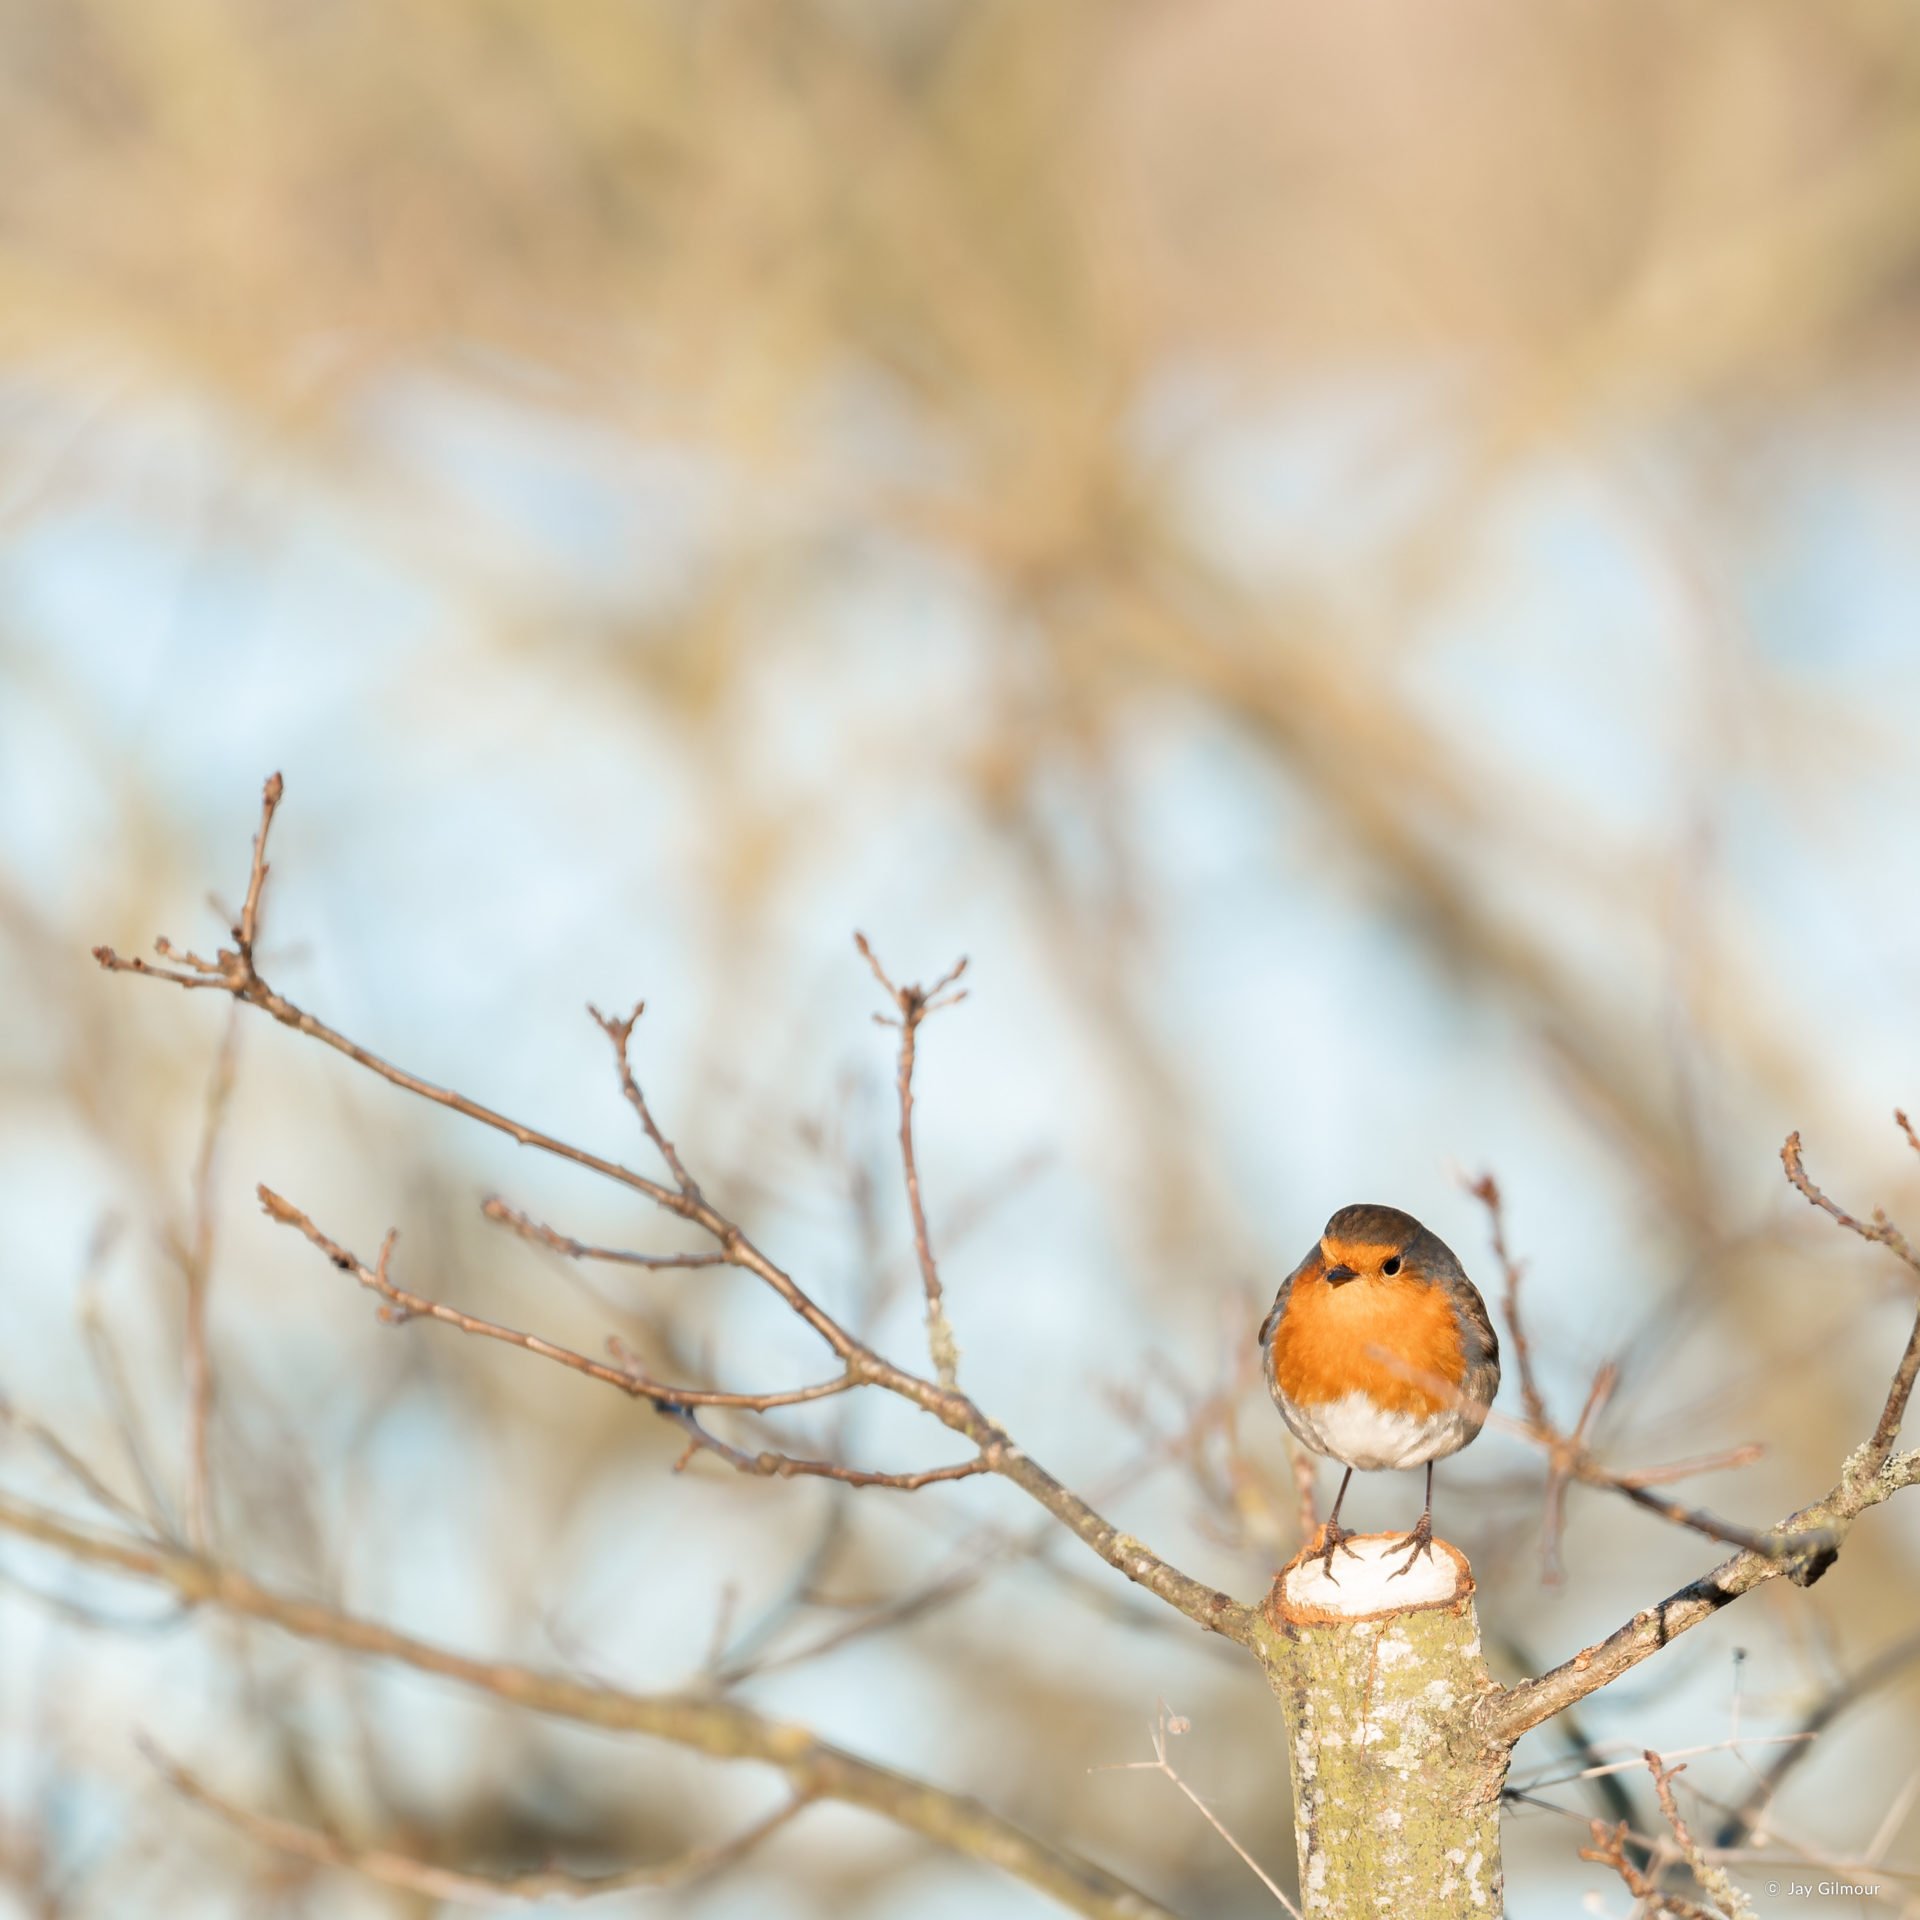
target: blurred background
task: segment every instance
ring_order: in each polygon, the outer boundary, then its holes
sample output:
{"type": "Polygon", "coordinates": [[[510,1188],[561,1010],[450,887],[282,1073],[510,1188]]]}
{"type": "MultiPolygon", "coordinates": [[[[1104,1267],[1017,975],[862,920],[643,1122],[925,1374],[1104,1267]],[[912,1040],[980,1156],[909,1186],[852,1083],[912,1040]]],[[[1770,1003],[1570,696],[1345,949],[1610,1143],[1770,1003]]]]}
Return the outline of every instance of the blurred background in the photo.
{"type": "MultiPolygon", "coordinates": [[[[734,1477],[615,1393],[429,1325],[400,1328],[251,1200],[264,1179],[363,1254],[393,1225],[405,1284],[590,1349],[616,1331],[661,1370],[757,1388],[819,1377],[819,1358],[746,1277],[571,1269],[480,1219],[490,1192],[589,1240],[681,1245],[630,1200],[398,1094],[262,1018],[238,1024],[224,1123],[195,1203],[229,1008],[94,969],[90,945],[219,939],[269,770],[286,773],[262,963],[279,988],[371,1049],[636,1165],[642,1150],[583,1002],[648,1001],[635,1061],[696,1174],[826,1302],[918,1365],[917,1287],[892,1152],[891,1055],[852,928],[907,978],[971,955],[971,998],[925,1031],[920,1159],[969,1390],[1044,1463],[1191,1572],[1252,1597],[1300,1542],[1281,1427],[1251,1368],[1273,1286],[1343,1202],[1409,1207],[1495,1279],[1465,1171],[1500,1175],[1550,1401],[1570,1421],[1600,1361],[1625,1368],[1600,1438],[1621,1466],[1761,1440],[1763,1463],[1680,1491],[1750,1525],[1823,1492],[1872,1421],[1911,1311],[1912,1285],[1786,1190],[1775,1155],[1789,1126],[1836,1197],[1920,1220],[1920,1177],[1887,1112],[1920,1096],[1913,730],[1920,717],[1920,23],[1894,0],[1808,7],[1000,0],[4,1],[0,42],[0,1357],[6,1486],[84,1511],[32,1422],[177,1519],[185,1480],[182,1276],[209,1231],[217,1548],[239,1565],[454,1645],[656,1688],[713,1685],[1008,1812],[1198,1917],[1279,1910],[1168,1781],[1140,1772],[1159,1700],[1190,1719],[1176,1764],[1283,1884],[1293,1875],[1279,1718],[1258,1676],[980,1481],[906,1495],[734,1477]]],[[[632,1864],[728,1830],[772,1798],[761,1774],[541,1723],[165,1604],[0,1541],[0,1913],[427,1914],[434,1906],[287,1862],[179,1802],[133,1747],[143,1730],[245,1804],[480,1867],[632,1864]]],[[[1586,1705],[1585,1738],[1628,1754],[1790,1732],[1877,1659],[1880,1681],[1812,1744],[1769,1816],[1773,1858],[1877,1859],[1881,1911],[1915,1910],[1920,1499],[1873,1512],[1820,1586],[1772,1585],[1586,1705]]],[[[1548,1666],[1719,1557],[1603,1494],[1572,1496],[1562,1584],[1542,1582],[1538,1458],[1497,1434],[1440,1472],[1437,1524],[1474,1558],[1497,1673],[1548,1666]]],[[[850,1811],[822,1808],[713,1885],[608,1906],[694,1916],[1040,1916],[1037,1894],[850,1811]]],[[[1511,1913],[1624,1912],[1619,1884],[1580,1861],[1590,1782],[1546,1786],[1507,1826],[1511,1913]]],[[[768,1420],[785,1441],[898,1468],[952,1457],[942,1434],[891,1405],[838,1402],[768,1420]]],[[[1684,1781],[1709,1828],[1781,1748],[1699,1758],[1684,1781]]],[[[1348,1517],[1404,1528],[1420,1496],[1414,1474],[1360,1482],[1348,1517]]],[[[1515,1782],[1569,1773],[1564,1726],[1529,1738],[1515,1782]]]]}

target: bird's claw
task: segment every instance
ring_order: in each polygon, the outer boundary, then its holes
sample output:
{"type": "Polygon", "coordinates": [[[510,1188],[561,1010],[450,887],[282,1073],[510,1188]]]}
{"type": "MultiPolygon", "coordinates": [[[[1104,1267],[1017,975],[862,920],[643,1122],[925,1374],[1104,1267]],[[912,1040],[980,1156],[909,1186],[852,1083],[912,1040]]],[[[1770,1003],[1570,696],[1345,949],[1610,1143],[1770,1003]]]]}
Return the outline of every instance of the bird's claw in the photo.
{"type": "Polygon", "coordinates": [[[1341,1528],[1336,1522],[1330,1520],[1323,1527],[1320,1537],[1320,1543],[1308,1557],[1321,1561],[1326,1578],[1333,1584],[1340,1584],[1332,1568],[1332,1559],[1336,1550],[1343,1551],[1351,1558],[1360,1558],[1347,1543],[1356,1535],[1350,1530],[1341,1528]]]}
{"type": "Polygon", "coordinates": [[[1433,1552],[1433,1540],[1430,1516],[1424,1514],[1413,1530],[1393,1547],[1388,1552],[1406,1548],[1406,1557],[1402,1563],[1388,1578],[1401,1577],[1410,1570],[1415,1560],[1423,1555],[1431,1559],[1433,1552]]]}

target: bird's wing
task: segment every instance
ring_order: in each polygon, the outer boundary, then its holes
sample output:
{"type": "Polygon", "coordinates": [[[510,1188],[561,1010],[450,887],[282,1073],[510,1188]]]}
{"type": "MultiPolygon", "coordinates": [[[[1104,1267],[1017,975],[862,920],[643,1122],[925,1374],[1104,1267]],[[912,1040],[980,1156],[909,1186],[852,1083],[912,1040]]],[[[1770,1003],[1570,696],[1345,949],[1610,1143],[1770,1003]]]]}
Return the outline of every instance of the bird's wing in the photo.
{"type": "Polygon", "coordinates": [[[1268,1314],[1263,1321],[1256,1336],[1256,1344],[1263,1348],[1267,1345],[1282,1314],[1290,1294],[1293,1276],[1289,1276],[1280,1289],[1268,1314]]]}
{"type": "Polygon", "coordinates": [[[1475,1287],[1468,1283],[1463,1285],[1455,1292],[1455,1304],[1460,1318],[1462,1331],[1471,1348],[1478,1346],[1478,1354],[1470,1353],[1470,1358],[1487,1358],[1497,1363],[1499,1358],[1499,1341],[1483,1299],[1475,1287]]]}
{"type": "Polygon", "coordinates": [[[1475,1287],[1463,1278],[1452,1288],[1452,1297],[1466,1350],[1467,1379],[1478,1387],[1483,1383],[1484,1398],[1490,1400],[1497,1389],[1500,1376],[1500,1356],[1499,1341],[1483,1299],[1475,1287]]]}
{"type": "Polygon", "coordinates": [[[1317,1245],[1300,1262],[1281,1285],[1270,1309],[1257,1334],[1257,1344],[1264,1347],[1268,1344],[1287,1306],[1294,1283],[1315,1259],[1318,1249],[1317,1245]]]}

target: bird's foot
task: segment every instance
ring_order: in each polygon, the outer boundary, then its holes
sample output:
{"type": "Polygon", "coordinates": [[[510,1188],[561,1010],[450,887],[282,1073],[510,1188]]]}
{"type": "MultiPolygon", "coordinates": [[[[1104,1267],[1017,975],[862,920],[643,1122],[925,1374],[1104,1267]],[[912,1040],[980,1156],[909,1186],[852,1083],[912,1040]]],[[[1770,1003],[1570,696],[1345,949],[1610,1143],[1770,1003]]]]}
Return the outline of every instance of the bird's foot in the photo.
{"type": "Polygon", "coordinates": [[[1340,1584],[1332,1568],[1332,1559],[1336,1550],[1343,1551],[1351,1558],[1359,1557],[1347,1543],[1356,1536],[1353,1531],[1340,1527],[1337,1521],[1329,1520],[1322,1528],[1318,1544],[1308,1557],[1322,1562],[1326,1578],[1334,1584],[1340,1584]]]}
{"type": "Polygon", "coordinates": [[[1407,1550],[1405,1560],[1388,1578],[1399,1577],[1410,1570],[1415,1560],[1423,1555],[1431,1559],[1433,1551],[1433,1540],[1430,1514],[1425,1513],[1410,1533],[1387,1550],[1391,1552],[1403,1548],[1407,1550]]]}

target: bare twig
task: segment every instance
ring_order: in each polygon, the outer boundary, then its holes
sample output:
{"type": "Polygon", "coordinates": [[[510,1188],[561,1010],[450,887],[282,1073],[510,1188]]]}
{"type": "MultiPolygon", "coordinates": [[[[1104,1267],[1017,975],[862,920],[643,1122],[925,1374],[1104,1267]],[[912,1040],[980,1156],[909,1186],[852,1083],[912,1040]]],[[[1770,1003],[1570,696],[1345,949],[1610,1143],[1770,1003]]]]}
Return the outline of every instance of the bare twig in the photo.
{"type": "MultiPolygon", "coordinates": [[[[1118,1528],[1047,1472],[958,1389],[899,1368],[852,1334],[724,1214],[707,1201],[695,1183],[668,1185],[542,1132],[450,1089],[422,1080],[368,1050],[279,994],[260,976],[251,955],[224,949],[210,962],[158,942],[166,966],[121,956],[108,946],[94,949],[100,966],[192,988],[217,987],[282,1024],[329,1047],[394,1086],[626,1187],[707,1233],[726,1262],[758,1277],[820,1338],[851,1373],[916,1405],[974,1444],[989,1469],[1017,1485],[1106,1562],[1206,1629],[1246,1644],[1259,1632],[1256,1611],[1175,1568],[1118,1528]]],[[[255,867],[261,863],[265,829],[279,795],[277,779],[270,783],[255,867]]],[[[950,977],[923,1010],[951,1003],[950,977]]],[[[623,1022],[613,1021],[608,1031],[625,1056],[619,1032],[623,1022]]]]}
{"type": "Polygon", "coordinates": [[[740,1471],[770,1478],[817,1477],[856,1487],[882,1487],[913,1491],[931,1484],[968,1478],[993,1470],[984,1456],[918,1472],[899,1473],[871,1471],[770,1451],[751,1453],[735,1448],[706,1431],[691,1408],[668,1405],[661,1410],[687,1432],[690,1444],[677,1465],[684,1467],[696,1451],[709,1451],[740,1471]]]}
{"type": "Polygon", "coordinates": [[[1634,1839],[1628,1822],[1622,1821],[1612,1826],[1596,1818],[1590,1822],[1591,1844],[1579,1850],[1579,1858],[1609,1867],[1618,1874],[1630,1894],[1649,1912],[1673,1915],[1678,1920],[1722,1920],[1713,1910],[1676,1894],[1662,1891],[1634,1860],[1628,1850],[1629,1842],[1634,1839]]]}
{"type": "MultiPolygon", "coordinates": [[[[156,979],[190,989],[218,989],[260,1009],[280,1023],[321,1042],[391,1084],[507,1135],[519,1143],[562,1158],[643,1194],[667,1210],[711,1229],[697,1202],[677,1190],[513,1120],[462,1095],[408,1073],[358,1045],[273,990],[259,973],[251,952],[222,948],[212,961],[178,950],[163,938],[155,942],[156,951],[170,964],[157,966],[137,956],[123,957],[108,945],[95,946],[94,957],[104,969],[156,979]]],[[[282,793],[281,777],[275,773],[266,785],[261,831],[255,841],[254,874],[264,880],[264,838],[282,793]]],[[[250,882],[249,892],[257,904],[257,892],[250,882]]]]}
{"type": "MultiPolygon", "coordinates": [[[[1595,1421],[1612,1396],[1618,1379],[1618,1368],[1609,1362],[1597,1370],[1571,1435],[1562,1438],[1553,1429],[1538,1389],[1530,1389],[1530,1416],[1549,1453],[1541,1544],[1543,1576],[1551,1584],[1563,1578],[1561,1544],[1564,1536],[1566,1493],[1577,1467],[1588,1459],[1586,1443],[1595,1421]]],[[[1523,1354],[1526,1350],[1519,1331],[1517,1289],[1510,1287],[1506,1309],[1510,1326],[1515,1329],[1515,1349],[1523,1354]]]]}
{"type": "MultiPolygon", "coordinates": [[[[1858,1220],[1834,1204],[1806,1175],[1802,1164],[1800,1135],[1792,1132],[1781,1150],[1789,1181],[1812,1203],[1828,1212],[1840,1224],[1864,1238],[1886,1247],[1911,1268],[1920,1272],[1920,1260],[1902,1232],[1877,1208],[1871,1225],[1858,1220]]],[[[1920,1373],[1920,1316],[1917,1316],[1875,1429],[1858,1460],[1862,1475],[1875,1474],[1890,1456],[1920,1373]]],[[[1903,1114],[1896,1114],[1903,1131],[1912,1137],[1912,1129],[1903,1114]]]]}
{"type": "Polygon", "coordinates": [[[1531,1348],[1519,1310],[1519,1293],[1526,1268],[1510,1252],[1505,1232],[1503,1196],[1493,1173],[1489,1170],[1473,1180],[1461,1179],[1465,1190],[1482,1204],[1488,1214],[1491,1246],[1503,1278],[1502,1306],[1521,1389],[1523,1406],[1528,1419],[1543,1429],[1550,1423],[1534,1370],[1531,1348]]]}
{"type": "MultiPolygon", "coordinates": [[[[1612,1391],[1618,1370],[1609,1362],[1599,1370],[1576,1429],[1569,1435],[1550,1423],[1543,1431],[1531,1423],[1486,1415],[1488,1425],[1545,1448],[1550,1464],[1547,1493],[1549,1526],[1557,1527],[1562,1488],[1567,1480],[1617,1493],[1674,1524],[1716,1540],[1779,1560],[1803,1559],[1832,1545],[1827,1532],[1786,1533],[1777,1528],[1758,1532],[1721,1519],[1706,1510],[1686,1507],[1646,1491],[1651,1486],[1689,1473],[1750,1464],[1761,1452],[1755,1443],[1678,1463],[1621,1471],[1597,1462],[1585,1448],[1585,1431],[1612,1391]]],[[[1461,1390],[1437,1371],[1412,1365],[1385,1346],[1370,1346],[1370,1357],[1455,1405],[1468,1405],[1461,1390]]]]}
{"type": "Polygon", "coordinates": [[[1531,1344],[1519,1300],[1525,1266],[1513,1256],[1505,1231],[1503,1195],[1491,1171],[1462,1185],[1488,1212],[1492,1248],[1503,1277],[1502,1306],[1519,1377],[1525,1419],[1519,1423],[1496,1422],[1546,1450],[1548,1461],[1541,1542],[1543,1578],[1556,1584],[1563,1574],[1560,1552],[1568,1484],[1573,1482],[1618,1493],[1668,1521],[1711,1538],[1754,1551],[1782,1554],[1801,1553],[1810,1542],[1783,1540],[1724,1521],[1710,1513],[1647,1493],[1649,1487],[1700,1472],[1723,1470],[1751,1463],[1762,1451],[1752,1444],[1682,1462],[1626,1471],[1610,1468],[1592,1457],[1588,1436],[1617,1387],[1620,1369],[1611,1361],[1598,1368],[1573,1430],[1562,1430],[1553,1419],[1535,1373],[1531,1344]]]}
{"type": "MultiPolygon", "coordinates": [[[[1743,1735],[1672,1751],[1663,1758],[1671,1760],[1688,1760],[1710,1754],[1728,1753],[1743,1754],[1749,1748],[1779,1746],[1801,1751],[1816,1737],[1810,1730],[1776,1735],[1743,1735]]],[[[1591,1780],[1603,1779],[1639,1768],[1644,1764],[1644,1750],[1632,1757],[1611,1761],[1597,1760],[1576,1770],[1530,1777],[1513,1790],[1532,1793],[1556,1786],[1591,1780]]],[[[1584,1750],[1596,1754],[1606,1749],[1589,1748],[1584,1750]]]]}
{"type": "Polygon", "coordinates": [[[623,1094],[641,1122],[642,1128],[665,1162],[681,1194],[697,1202],[701,1197],[699,1188],[687,1172],[674,1145],[657,1124],[632,1069],[630,1057],[631,1035],[644,1011],[644,1002],[636,1002],[632,1013],[622,1018],[605,1015],[590,1004],[587,1011],[612,1044],[623,1094]]]}
{"type": "Polygon", "coordinates": [[[499,1197],[489,1197],[482,1205],[483,1216],[525,1239],[572,1259],[597,1261],[657,1270],[691,1269],[732,1264],[724,1253],[709,1252],[648,1254],[587,1244],[532,1219],[499,1197]]]}
{"type": "Polygon", "coordinates": [[[284,783],[281,775],[275,771],[264,784],[261,817],[253,842],[249,881],[239,921],[232,929],[242,963],[251,971],[258,929],[260,907],[265,883],[270,870],[266,857],[267,840],[275,812],[283,796],[284,783]]]}
{"type": "Polygon", "coordinates": [[[1164,1703],[1159,1705],[1152,1736],[1155,1758],[1150,1761],[1119,1763],[1093,1770],[1098,1772],[1155,1771],[1168,1779],[1197,1810],[1258,1879],[1278,1903],[1295,1920],[1303,1920],[1297,1906],[1170,1763],[1168,1756],[1168,1738],[1188,1732],[1190,1723],[1183,1717],[1171,1714],[1164,1703]]]}
{"type": "Polygon", "coordinates": [[[391,1847],[354,1847],[330,1832],[246,1808],[219,1794],[148,1740],[139,1740],[141,1750],[174,1790],[260,1843],[316,1865],[348,1870],[380,1883],[437,1900],[478,1907],[512,1907],[535,1901],[577,1901],[617,1892],[687,1886],[737,1862],[806,1809],[811,1797],[800,1793],[726,1841],[694,1849],[666,1861],[606,1874],[577,1874],[554,1869],[499,1876],[460,1870],[391,1847]]]}
{"type": "MultiPolygon", "coordinates": [[[[1645,1482],[1656,1476],[1671,1476],[1673,1469],[1655,1469],[1640,1475],[1620,1475],[1589,1462],[1577,1463],[1573,1476],[1583,1484],[1611,1490],[1669,1522],[1712,1539],[1776,1560],[1793,1561],[1824,1550],[1832,1544],[1830,1533],[1818,1527],[1790,1533],[1777,1528],[1756,1531],[1724,1520],[1704,1509],[1688,1507],[1649,1492],[1645,1482]]],[[[1727,1457],[1738,1464],[1757,1456],[1756,1452],[1743,1450],[1727,1457]]]]}
{"type": "Polygon", "coordinates": [[[964,956],[931,986],[893,984],[864,935],[856,931],[854,943],[898,1011],[899,1044],[896,1083],[899,1108],[899,1145],[915,1248],[925,1295],[929,1349],[936,1377],[944,1387],[953,1388],[957,1380],[958,1349],[944,1306],[943,1289],[932,1247],[922,1196],[913,1136],[913,1078],[916,1062],[918,1029],[928,1015],[965,998],[965,990],[950,992],[969,965],[964,956]]]}
{"type": "Polygon", "coordinates": [[[690,1445],[682,1466],[693,1451],[707,1450],[742,1472],[769,1477],[817,1477],[859,1487],[889,1487],[911,1491],[936,1482],[966,1478],[992,1470],[985,1457],[909,1474],[870,1471],[769,1450],[750,1453],[727,1444],[701,1426],[692,1410],[696,1406],[720,1406],[760,1412],[834,1397],[864,1383],[853,1371],[803,1388],[750,1394],[701,1389],[653,1381],[628,1360],[616,1341],[613,1347],[622,1364],[608,1365],[557,1344],[412,1293],[392,1280],[389,1268],[396,1235],[389,1233],[372,1268],[321,1230],[306,1214],[264,1186],[257,1189],[263,1208],[276,1222],[296,1228],[338,1268],[349,1273],[383,1300],[382,1317],[395,1321],[426,1317],[469,1334],[512,1345],[648,1401],[688,1433],[690,1445]]]}
{"type": "MultiPolygon", "coordinates": [[[[716,1685],[729,1686],[756,1675],[809,1662],[864,1639],[920,1620],[974,1591],[998,1573],[1023,1562],[1045,1563],[1048,1550],[1062,1539],[1061,1530],[1047,1518],[1017,1534],[994,1528],[977,1528],[956,1543],[944,1566],[907,1590],[873,1601],[849,1619],[786,1651],[754,1659],[739,1642],[708,1669],[716,1685]]],[[[1103,1501],[1123,1492],[1175,1456],[1158,1440],[1096,1488],[1093,1498],[1103,1501]]],[[[1049,1569],[1068,1579],[1065,1570],[1049,1569]]]]}
{"type": "Polygon", "coordinates": [[[758,1394],[697,1387],[653,1379],[617,1334],[608,1336],[607,1349],[620,1368],[629,1391],[667,1407],[715,1407],[761,1412],[833,1398],[862,1384],[856,1376],[847,1373],[810,1385],[758,1394]]]}
{"type": "Polygon", "coordinates": [[[850,1372],[806,1387],[757,1394],[722,1392],[654,1381],[637,1368],[614,1343],[619,1364],[606,1364],[547,1340],[459,1310],[411,1292],[393,1281],[388,1270],[397,1235],[388,1234],[372,1268],[320,1229],[308,1215],[263,1185],[256,1189],[264,1211],[278,1223],[295,1228],[341,1270],[383,1299],[382,1317],[395,1322],[424,1317],[469,1334],[506,1343],[549,1360],[670,1411],[692,1405],[712,1405],[762,1411],[829,1398],[861,1384],[850,1372]]]}
{"type": "Polygon", "coordinates": [[[1723,1865],[1709,1857],[1696,1841],[1680,1811],[1672,1784],[1675,1777],[1686,1768],[1682,1765],[1666,1766],[1658,1754],[1649,1749],[1642,1755],[1654,1781],[1657,1797],[1679,1849],[1696,1879],[1729,1920],[1753,1920],[1753,1905],[1734,1883],[1723,1865]]]}
{"type": "Polygon", "coordinates": [[[1611,1470],[1611,1476],[1616,1486],[1623,1490],[1681,1480],[1705,1473],[1735,1470],[1755,1463],[1764,1456],[1764,1447],[1759,1443],[1744,1443],[1735,1447],[1704,1455],[1694,1456],[1656,1466],[1629,1470],[1611,1470]]]}
{"type": "MultiPolygon", "coordinates": [[[[1495,1743],[1506,1742],[1614,1679],[1743,1594],[1783,1572],[1803,1587],[1819,1579],[1837,1556],[1852,1525],[1863,1512],[1920,1481],[1920,1449],[1896,1454],[1894,1447],[1920,1372],[1920,1316],[1918,1312],[1870,1437],[1843,1464],[1838,1482],[1825,1496],[1782,1522],[1758,1543],[1772,1552],[1749,1547],[1548,1673],[1490,1697],[1480,1710],[1483,1727],[1495,1743]],[[1796,1547],[1790,1555],[1778,1551],[1784,1545],[1796,1547]]],[[[1804,1174],[1798,1133],[1789,1136],[1781,1155],[1791,1184],[1843,1225],[1899,1253],[1900,1247],[1832,1205],[1804,1174]]],[[[1622,1490],[1649,1505],[1653,1499],[1638,1488],[1622,1490]]]]}
{"type": "Polygon", "coordinates": [[[1746,1549],[1651,1608],[1643,1609],[1610,1636],[1586,1648],[1546,1674],[1490,1696],[1481,1711],[1482,1723],[1492,1741],[1507,1742],[1611,1681],[1758,1585],[1785,1573],[1801,1585],[1810,1585],[1831,1565],[1858,1514],[1920,1480],[1920,1452],[1891,1457],[1874,1477],[1863,1482],[1849,1475],[1830,1494],[1782,1522],[1771,1538],[1822,1540],[1828,1543],[1792,1558],[1746,1549]]]}
{"type": "MultiPolygon", "coordinates": [[[[1876,1208],[1870,1220],[1862,1220],[1843,1209],[1822,1191],[1804,1171],[1801,1135],[1797,1129],[1789,1134],[1780,1152],[1788,1181],[1809,1203],[1825,1212],[1843,1227],[1862,1238],[1887,1248],[1911,1268],[1920,1271],[1920,1258],[1899,1228],[1893,1224],[1882,1210],[1876,1208]]],[[[1904,1112],[1895,1110],[1896,1123],[1911,1142],[1915,1137],[1904,1112]]]]}

